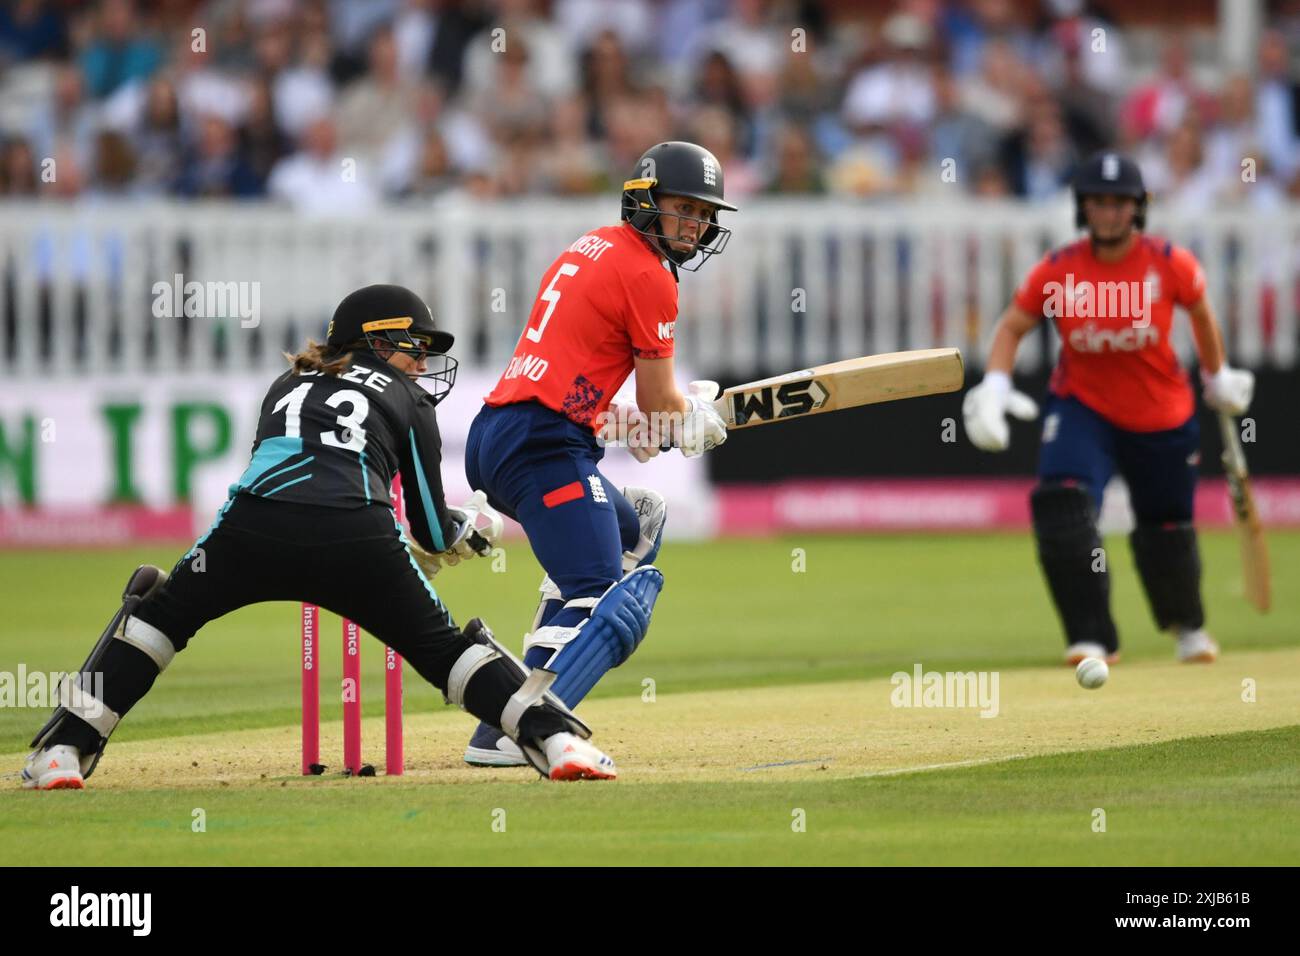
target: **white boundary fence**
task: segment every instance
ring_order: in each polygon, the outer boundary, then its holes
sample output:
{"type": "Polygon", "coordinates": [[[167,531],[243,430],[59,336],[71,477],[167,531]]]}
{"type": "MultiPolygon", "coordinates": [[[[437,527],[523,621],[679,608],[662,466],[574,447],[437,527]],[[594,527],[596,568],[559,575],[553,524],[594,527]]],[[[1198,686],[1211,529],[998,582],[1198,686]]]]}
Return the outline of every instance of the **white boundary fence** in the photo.
{"type": "MultiPolygon", "coordinates": [[[[336,302],[351,289],[373,282],[399,282],[424,295],[440,324],[457,335],[456,353],[468,367],[500,368],[513,349],[545,268],[562,249],[590,228],[617,220],[616,199],[595,201],[454,202],[426,208],[386,207],[364,219],[314,220],[266,205],[156,203],[121,205],[0,204],[0,376],[17,381],[87,374],[137,376],[155,372],[212,373],[283,369],[282,350],[296,350],[309,335],[320,339],[336,302]],[[246,326],[230,308],[215,317],[155,317],[155,283],[171,287],[178,273],[188,283],[256,283],[260,299],[256,326],[246,326]]],[[[698,369],[718,374],[783,371],[860,354],[954,344],[978,367],[995,322],[1021,278],[1043,252],[1072,238],[1072,210],[1063,204],[1035,207],[1016,203],[862,204],[829,200],[754,199],[726,220],[735,231],[727,250],[695,273],[682,272],[679,350],[698,369]]],[[[1176,221],[1153,216],[1151,231],[1190,246],[1201,259],[1233,362],[1248,367],[1295,368],[1297,359],[1297,265],[1300,261],[1300,210],[1269,216],[1233,212],[1176,221]]],[[[1054,337],[1041,336],[1019,356],[1022,371],[1038,370],[1054,356],[1054,337]]],[[[1175,341],[1184,361],[1192,356],[1190,331],[1180,320],[1175,341]]]]}

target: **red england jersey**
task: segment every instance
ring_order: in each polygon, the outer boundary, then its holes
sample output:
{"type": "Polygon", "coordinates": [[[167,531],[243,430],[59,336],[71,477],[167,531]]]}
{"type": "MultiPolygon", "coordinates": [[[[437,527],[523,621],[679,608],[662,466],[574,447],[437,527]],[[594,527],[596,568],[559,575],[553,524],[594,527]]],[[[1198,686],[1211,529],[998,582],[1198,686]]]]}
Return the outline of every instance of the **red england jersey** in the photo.
{"type": "Polygon", "coordinates": [[[1016,305],[1030,315],[1053,319],[1063,346],[1050,382],[1051,391],[1058,396],[1072,396],[1116,426],[1134,432],[1149,432],[1175,428],[1187,420],[1194,411],[1194,397],[1185,371],[1180,366],[1171,344],[1174,305],[1189,308],[1203,297],[1205,282],[1200,266],[1191,252],[1158,238],[1140,235],[1130,251],[1120,262],[1102,263],[1094,257],[1087,238],[1047,254],[1031,271],[1013,298],[1016,305]]]}
{"type": "Polygon", "coordinates": [[[676,280],[635,230],[625,224],[599,228],[581,237],[556,259],[543,277],[526,326],[502,378],[485,402],[493,406],[534,400],[563,414],[574,422],[595,429],[597,419],[634,368],[634,358],[666,358],[674,355],[674,333],[678,304],[676,280]]]}

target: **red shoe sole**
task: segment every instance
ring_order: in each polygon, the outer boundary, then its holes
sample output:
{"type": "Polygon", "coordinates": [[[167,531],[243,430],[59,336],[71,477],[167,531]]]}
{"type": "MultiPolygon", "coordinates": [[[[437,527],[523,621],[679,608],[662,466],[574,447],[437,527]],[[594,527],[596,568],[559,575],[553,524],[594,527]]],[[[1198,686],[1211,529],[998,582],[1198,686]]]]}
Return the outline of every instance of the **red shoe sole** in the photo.
{"type": "Polygon", "coordinates": [[[54,790],[69,789],[80,790],[84,789],[84,781],[74,778],[66,778],[54,781],[41,789],[46,790],[54,790]]]}
{"type": "Polygon", "coordinates": [[[551,770],[550,779],[554,781],[570,781],[586,779],[598,780],[611,779],[616,779],[616,773],[609,773],[597,770],[593,770],[581,764],[575,763],[565,763],[551,770]]]}

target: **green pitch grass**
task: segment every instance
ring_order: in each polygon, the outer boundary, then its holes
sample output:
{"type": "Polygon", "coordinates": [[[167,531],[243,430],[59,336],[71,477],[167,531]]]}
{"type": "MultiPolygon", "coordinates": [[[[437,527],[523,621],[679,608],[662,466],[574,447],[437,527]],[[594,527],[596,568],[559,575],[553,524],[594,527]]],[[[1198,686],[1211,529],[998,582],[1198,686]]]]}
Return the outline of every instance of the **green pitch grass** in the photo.
{"type": "MultiPolygon", "coordinates": [[[[1300,534],[1270,534],[1276,593],[1273,613],[1260,617],[1243,600],[1234,534],[1202,535],[1208,621],[1226,654],[1213,668],[1173,665],[1170,638],[1153,630],[1123,537],[1106,542],[1124,656],[1106,688],[1084,693],[1058,661],[1062,642],[1026,535],[809,537],[669,545],[658,562],[668,576],[651,634],[632,661],[606,678],[583,710],[621,766],[614,784],[547,786],[527,771],[469,771],[457,759],[472,725],[407,669],[407,776],[397,779],[298,778],[297,608],[269,604],[240,611],[202,631],[120,728],[85,793],[28,794],[0,776],[0,863],[736,863],[942,863],[1225,864],[1300,863],[1300,837],[1289,823],[1300,807],[1300,534]],[[928,671],[1000,671],[1002,713],[986,721],[970,710],[912,710],[889,707],[890,675],[918,664],[928,671]],[[50,832],[77,858],[50,858],[50,832]]],[[[0,672],[48,672],[80,665],[135,563],[171,564],[180,549],[0,555],[7,602],[0,628],[0,672]]],[[[540,572],[524,544],[511,543],[503,567],[483,560],[446,570],[434,583],[459,621],[480,614],[512,645],[531,621],[540,572]]],[[[46,711],[0,705],[0,774],[16,770],[46,711]]],[[[382,765],[382,653],[375,641],[363,647],[367,759],[382,765]]],[[[323,760],[338,765],[340,705],[324,701],[323,760]]],[[[325,616],[323,688],[340,674],[337,619],[325,616]]]]}

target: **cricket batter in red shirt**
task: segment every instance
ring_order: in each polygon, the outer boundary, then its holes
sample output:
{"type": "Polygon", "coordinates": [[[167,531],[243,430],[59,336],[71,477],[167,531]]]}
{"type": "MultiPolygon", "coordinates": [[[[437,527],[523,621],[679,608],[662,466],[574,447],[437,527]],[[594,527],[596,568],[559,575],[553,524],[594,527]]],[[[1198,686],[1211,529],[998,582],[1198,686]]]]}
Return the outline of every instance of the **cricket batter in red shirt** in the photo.
{"type": "Polygon", "coordinates": [[[1124,156],[1105,151],[1086,161],[1075,178],[1076,222],[1089,236],[1048,254],[1027,276],[996,328],[983,381],[966,395],[962,411],[970,440],[983,451],[1004,451],[1010,438],[1005,414],[1028,420],[1037,416],[1036,403],[1012,387],[1010,375],[1020,339],[1046,317],[1055,324],[1063,346],[1049,385],[1037,479],[1030,501],[1039,560],[1067,639],[1066,661],[1074,665],[1087,656],[1116,661],[1120,644],[1109,606],[1109,582],[1096,521],[1105,484],[1118,471],[1128,484],[1136,525],[1129,542],[1157,626],[1174,634],[1179,660],[1211,662],[1219,649],[1206,630],[1200,592],[1201,566],[1192,515],[1200,443],[1194,394],[1170,344],[1175,304],[1190,315],[1207,405],[1237,416],[1245,412],[1253,395],[1254,374],[1227,367],[1220,333],[1205,292],[1204,274],[1192,253],[1165,240],[1143,234],[1147,197],[1138,165],[1124,156]]]}
{"type": "MultiPolygon", "coordinates": [[[[485,491],[492,506],[520,522],[545,573],[539,610],[524,645],[524,663],[557,672],[552,691],[571,706],[578,704],[606,671],[627,659],[644,637],[664,576],[651,564],[660,545],[665,515],[663,496],[647,488],[617,488],[598,470],[606,438],[623,439],[641,461],[659,453],[661,439],[691,458],[726,441],[725,424],[710,403],[717,393],[717,383],[692,383],[687,396],[678,389],[673,371],[678,269],[694,270],[725,247],[730,231],[718,223],[718,210],[736,211],[724,200],[722,167],[708,150],[687,142],[664,142],[642,155],[633,179],[624,183],[621,224],[593,229],[575,240],[546,271],[513,357],[470,428],[465,466],[471,487],[485,491]],[[635,369],[636,409],[611,408],[611,399],[635,369]],[[639,427],[649,421],[655,425],[653,436],[639,427]]],[[[465,760],[474,765],[507,766],[525,763],[519,749],[499,728],[482,722],[467,748],[465,760]]]]}

